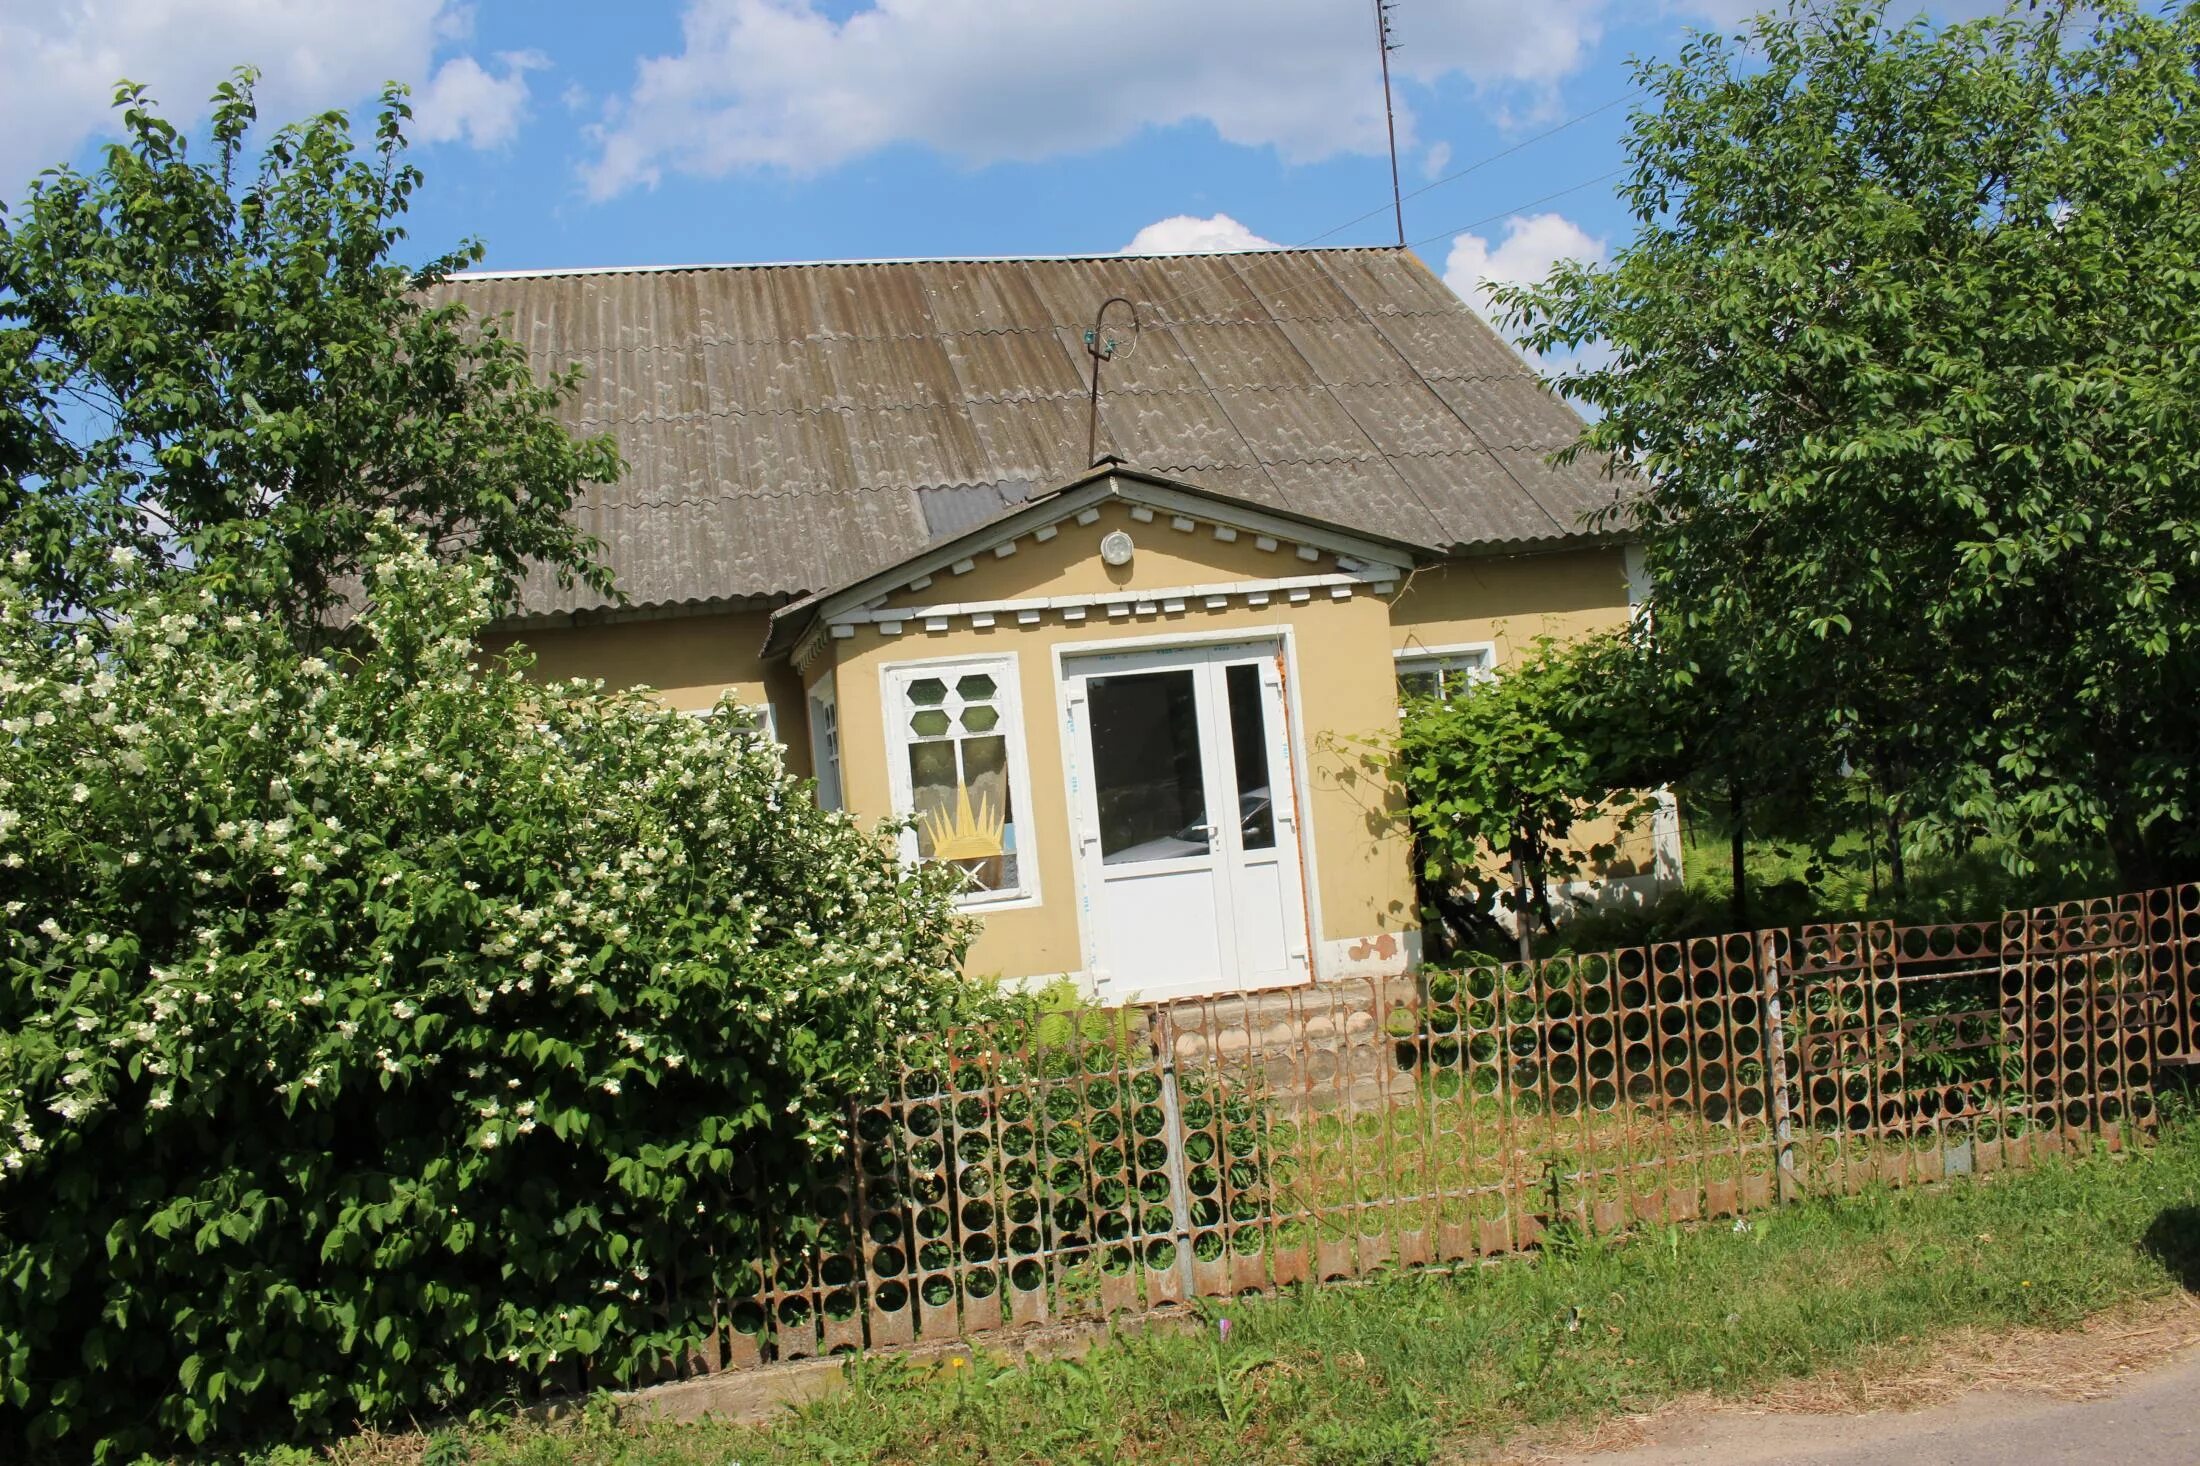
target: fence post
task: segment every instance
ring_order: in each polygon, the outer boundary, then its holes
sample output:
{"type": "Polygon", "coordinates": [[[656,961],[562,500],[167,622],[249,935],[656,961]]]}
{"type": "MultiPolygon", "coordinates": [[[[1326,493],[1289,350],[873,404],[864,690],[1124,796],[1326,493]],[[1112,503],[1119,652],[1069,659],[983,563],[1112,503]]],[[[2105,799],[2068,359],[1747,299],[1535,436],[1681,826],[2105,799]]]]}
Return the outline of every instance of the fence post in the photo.
{"type": "Polygon", "coordinates": [[[1183,1159],[1186,1142],[1175,1063],[1174,1025],[1164,1008],[1157,1026],[1160,1043],[1160,1105],[1162,1113],[1166,1172],[1169,1185],[1176,1267],[1187,1303],[1198,1296],[1195,1283],[1193,1244],[1187,1170],[1183,1159]]]}
{"type": "Polygon", "coordinates": [[[1758,936],[1761,993],[1760,1018],[1766,1041],[1766,1084],[1775,1145],[1775,1200],[1783,1206],[1798,1198],[1799,1190],[1795,1174],[1791,1109],[1788,1098],[1780,949],[1781,931],[1761,931],[1758,936]]]}

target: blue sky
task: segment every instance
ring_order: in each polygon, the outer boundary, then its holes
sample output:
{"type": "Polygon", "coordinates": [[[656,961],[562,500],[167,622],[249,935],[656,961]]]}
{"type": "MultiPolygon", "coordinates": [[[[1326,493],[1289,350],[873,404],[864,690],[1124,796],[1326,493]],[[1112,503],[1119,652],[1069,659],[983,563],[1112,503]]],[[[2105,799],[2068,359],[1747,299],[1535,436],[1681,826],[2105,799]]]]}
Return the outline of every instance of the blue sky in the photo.
{"type": "MultiPolygon", "coordinates": [[[[411,225],[420,254],[476,234],[496,267],[1055,253],[1392,240],[1371,0],[601,0],[0,0],[0,191],[12,200],[40,165],[88,159],[111,123],[106,103],[117,75],[148,82],[172,117],[201,118],[210,85],[239,61],[263,68],[263,115],[278,120],[330,105],[363,109],[384,77],[415,87],[417,160],[429,177],[411,225]]],[[[1407,232],[1425,258],[1471,298],[1477,280],[1540,274],[1555,257],[1600,254],[1623,239],[1627,224],[1611,193],[1627,106],[1629,55],[1671,55],[1689,27],[1734,24],[1749,0],[1396,0],[1394,58],[1403,185],[1411,191],[1507,149],[1518,150],[1407,201],[1407,232]]],[[[1934,10],[1976,13],[1992,0],[1949,0],[1934,10]]]]}

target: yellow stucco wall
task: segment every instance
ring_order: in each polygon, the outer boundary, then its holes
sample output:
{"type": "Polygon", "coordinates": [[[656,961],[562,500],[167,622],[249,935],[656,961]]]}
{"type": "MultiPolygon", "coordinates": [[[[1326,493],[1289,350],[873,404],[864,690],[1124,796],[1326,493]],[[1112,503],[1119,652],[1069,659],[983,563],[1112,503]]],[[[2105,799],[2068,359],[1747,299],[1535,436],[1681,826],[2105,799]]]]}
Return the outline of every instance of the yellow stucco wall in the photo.
{"type": "Polygon", "coordinates": [[[1392,646],[1399,650],[1493,641],[1500,665],[1526,653],[1538,637],[1549,635],[1564,641],[1624,624],[1628,614],[1628,590],[1623,552],[1602,548],[1535,555],[1465,559],[1417,569],[1398,591],[1392,613],[1392,646]]]}
{"type": "MultiPolygon", "coordinates": [[[[1312,913],[1316,944],[1352,943],[1399,953],[1403,934],[1416,925],[1405,840],[1396,816],[1394,792],[1361,774],[1359,738],[1380,737],[1395,725],[1387,604],[1362,585],[1349,600],[1334,600],[1325,589],[1297,607],[1280,594],[1266,607],[1205,608],[1066,624],[1058,612],[1027,628],[1008,617],[982,631],[958,617],[950,630],[926,633],[914,613],[898,636],[868,626],[821,652],[836,668],[846,805],[861,816],[883,817],[892,810],[882,672],[891,665],[956,657],[1015,658],[1032,801],[1021,824],[1038,872],[1038,903],[989,913],[968,962],[973,972],[1021,977],[1082,971],[1087,961],[1079,928],[1056,653],[1136,642],[1289,635],[1306,826],[1312,836],[1312,913]]],[[[1116,503],[1093,525],[1066,524],[1048,543],[1026,540],[1005,560],[986,554],[963,576],[943,572],[923,591],[898,593],[888,604],[906,608],[1097,591],[1165,592],[1179,587],[1334,573],[1333,560],[1301,561],[1290,543],[1262,552],[1247,534],[1234,543],[1216,540],[1210,526],[1179,532],[1164,517],[1143,524],[1116,503]],[[1098,560],[1099,539],[1114,528],[1129,531],[1138,547],[1132,565],[1112,572],[1098,560]]]]}
{"type": "Polygon", "coordinates": [[[518,642],[536,656],[534,675],[545,680],[593,677],[615,688],[647,687],[657,692],[670,707],[685,710],[711,707],[730,689],[745,705],[769,702],[792,769],[806,775],[810,768],[801,685],[784,662],[768,665],[762,655],[769,613],[758,610],[661,619],[626,621],[574,627],[539,628],[484,638],[484,650],[496,655],[518,642]]]}

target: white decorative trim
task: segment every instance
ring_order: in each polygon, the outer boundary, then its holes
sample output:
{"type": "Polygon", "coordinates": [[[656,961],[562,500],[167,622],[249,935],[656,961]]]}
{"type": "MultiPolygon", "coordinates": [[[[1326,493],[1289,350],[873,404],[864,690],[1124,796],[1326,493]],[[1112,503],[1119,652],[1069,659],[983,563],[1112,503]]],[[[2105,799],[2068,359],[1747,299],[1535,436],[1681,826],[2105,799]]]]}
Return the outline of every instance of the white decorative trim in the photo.
{"type": "Polygon", "coordinates": [[[904,622],[900,620],[882,620],[875,623],[882,634],[888,636],[899,636],[903,632],[904,622]]]}
{"type": "Polygon", "coordinates": [[[981,612],[972,614],[970,621],[973,629],[987,629],[993,627],[996,623],[996,618],[993,614],[981,612]]]}
{"type": "Polygon", "coordinates": [[[830,635],[835,639],[845,639],[853,637],[856,629],[853,623],[844,621],[833,623],[830,627],[830,635]]]}
{"type": "Polygon", "coordinates": [[[1043,543],[1050,541],[1058,535],[1060,528],[1056,525],[1049,524],[1040,527],[1033,533],[1034,542],[1043,543]]]}
{"type": "Polygon", "coordinates": [[[1036,610],[1018,611],[1015,619],[1019,625],[1029,626],[1039,624],[1042,619],[1042,613],[1036,610]]]}
{"type": "Polygon", "coordinates": [[[1186,602],[1180,598],[1163,599],[1162,606],[1163,613],[1171,615],[1180,614],[1185,610],[1186,602]]]}
{"type": "Polygon", "coordinates": [[[796,643],[790,656],[790,661],[797,674],[804,672],[828,643],[830,639],[823,623],[817,623],[807,629],[796,643]]]}
{"type": "Polygon", "coordinates": [[[1239,536],[1239,532],[1231,526],[1216,524],[1213,529],[1214,538],[1218,541],[1226,543],[1235,542],[1239,536]]]}
{"type": "Polygon", "coordinates": [[[929,575],[923,575],[908,583],[907,589],[911,592],[918,592],[930,587],[933,583],[933,578],[929,575]]]}
{"type": "Polygon", "coordinates": [[[992,552],[996,559],[1005,559],[1017,553],[1017,542],[1013,540],[1007,540],[994,547],[992,552]]]}
{"type": "Polygon", "coordinates": [[[1374,574],[1389,572],[1390,567],[1372,567],[1356,573],[1334,572],[1251,581],[1227,582],[1171,588],[1165,591],[1088,591],[1055,596],[1013,598],[882,609],[856,608],[827,622],[839,636],[842,628],[875,623],[922,619],[927,630],[945,630],[956,619],[1012,615],[1022,624],[1036,624],[1025,619],[1026,613],[1067,613],[1073,609],[1105,608],[1114,616],[1118,605],[1136,606],[1138,614],[1153,614],[1156,605],[1164,602],[1172,615],[1190,601],[1199,600],[1212,610],[1240,600],[1248,606],[1266,605],[1278,593],[1286,593],[1293,604],[1307,604],[1315,590],[1326,590],[1333,599],[1347,599],[1374,574]]]}
{"type": "Polygon", "coordinates": [[[1158,513],[1256,536],[1256,544],[1265,551],[1289,543],[1300,558],[1313,562],[1328,553],[1362,562],[1369,582],[1398,581],[1419,553],[1397,542],[1365,538],[1343,527],[1298,520],[1130,470],[1093,475],[1056,494],[1045,496],[989,525],[979,527],[874,576],[820,597],[810,615],[822,621],[840,620],[847,608],[861,605],[890,587],[923,588],[930,577],[943,572],[967,573],[979,553],[1073,519],[1086,526],[1100,521],[1105,503],[1118,501],[1135,521],[1152,523],[1158,513]]]}
{"type": "Polygon", "coordinates": [[[1180,532],[1188,533],[1197,528],[1196,521],[1186,516],[1179,515],[1172,517],[1171,524],[1172,528],[1180,532]]]}

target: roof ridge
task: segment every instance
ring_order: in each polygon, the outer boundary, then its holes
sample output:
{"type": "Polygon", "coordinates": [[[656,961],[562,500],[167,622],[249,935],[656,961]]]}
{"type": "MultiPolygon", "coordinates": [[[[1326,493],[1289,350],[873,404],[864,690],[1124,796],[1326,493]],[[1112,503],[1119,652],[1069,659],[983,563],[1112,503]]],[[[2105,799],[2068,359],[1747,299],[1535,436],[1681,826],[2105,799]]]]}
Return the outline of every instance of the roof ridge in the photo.
{"type": "Polygon", "coordinates": [[[1263,255],[1390,254],[1404,252],[1396,245],[1364,245],[1193,251],[1151,254],[1131,254],[1109,251],[1056,254],[883,257],[807,260],[706,262],[498,269],[456,272],[445,278],[449,281],[548,278],[599,275],[898,266],[932,264],[1012,264],[1176,260],[1263,255]]]}

